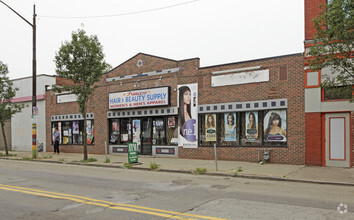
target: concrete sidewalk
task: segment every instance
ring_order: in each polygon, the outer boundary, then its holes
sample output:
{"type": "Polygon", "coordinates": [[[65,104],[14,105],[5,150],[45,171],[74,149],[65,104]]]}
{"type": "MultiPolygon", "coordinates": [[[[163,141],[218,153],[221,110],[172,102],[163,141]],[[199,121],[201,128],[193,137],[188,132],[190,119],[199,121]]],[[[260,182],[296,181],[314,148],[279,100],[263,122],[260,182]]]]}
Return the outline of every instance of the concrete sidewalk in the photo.
{"type": "MultiPolygon", "coordinates": [[[[273,164],[269,163],[262,165],[257,163],[233,161],[218,161],[218,171],[214,160],[203,160],[187,159],[160,157],[144,156],[139,155],[138,164],[133,164],[131,169],[135,169],[150,170],[150,163],[153,162],[158,165],[158,171],[172,172],[191,173],[197,168],[206,168],[206,175],[216,175],[263,179],[285,181],[292,181],[316,183],[354,186],[354,168],[311,167],[302,165],[273,164]]],[[[91,154],[87,157],[97,159],[97,162],[85,163],[80,162],[83,158],[83,154],[66,153],[54,154],[51,152],[39,152],[38,157],[35,161],[73,164],[82,165],[106,167],[125,168],[124,164],[128,162],[128,155],[118,155],[114,154],[108,155],[110,162],[105,164],[106,159],[106,155],[95,155],[91,154]]],[[[17,152],[9,152],[17,156],[4,157],[3,155],[0,159],[24,160],[28,160],[32,158],[32,152],[17,152]]]]}

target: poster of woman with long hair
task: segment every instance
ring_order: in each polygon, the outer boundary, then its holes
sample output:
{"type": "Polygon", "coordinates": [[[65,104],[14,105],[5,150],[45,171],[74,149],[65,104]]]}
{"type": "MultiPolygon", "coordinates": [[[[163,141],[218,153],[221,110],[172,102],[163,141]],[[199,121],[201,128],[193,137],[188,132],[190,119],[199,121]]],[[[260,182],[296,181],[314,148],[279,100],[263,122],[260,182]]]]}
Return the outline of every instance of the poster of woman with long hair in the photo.
{"type": "Polygon", "coordinates": [[[198,126],[198,110],[197,99],[198,101],[197,94],[197,84],[189,84],[185,85],[178,85],[178,91],[177,95],[178,103],[178,126],[179,130],[178,134],[179,146],[183,146],[185,148],[197,148],[198,126]]]}
{"type": "Polygon", "coordinates": [[[225,132],[225,136],[224,140],[227,141],[235,141],[237,140],[236,135],[236,113],[225,113],[224,116],[225,132]]]}
{"type": "Polygon", "coordinates": [[[286,110],[271,110],[265,114],[264,121],[264,135],[265,141],[274,142],[286,142],[287,140],[286,136],[287,136],[286,128],[287,121],[286,114],[286,110]]]}
{"type": "Polygon", "coordinates": [[[216,114],[208,114],[206,115],[205,116],[205,137],[206,137],[205,141],[210,141],[215,142],[216,140],[216,114]]]}
{"type": "Polygon", "coordinates": [[[245,116],[246,118],[245,122],[246,124],[246,139],[249,140],[256,140],[258,137],[258,112],[246,112],[245,116]]]}

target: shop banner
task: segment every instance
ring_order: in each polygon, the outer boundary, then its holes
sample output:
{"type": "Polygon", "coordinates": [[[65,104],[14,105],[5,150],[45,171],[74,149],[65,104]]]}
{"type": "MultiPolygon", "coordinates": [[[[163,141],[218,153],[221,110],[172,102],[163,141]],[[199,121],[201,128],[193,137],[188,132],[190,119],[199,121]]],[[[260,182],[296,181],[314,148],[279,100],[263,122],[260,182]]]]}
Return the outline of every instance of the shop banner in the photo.
{"type": "Polygon", "coordinates": [[[137,163],[138,161],[138,147],[137,143],[128,143],[128,162],[131,163],[137,163]]]}
{"type": "Polygon", "coordinates": [[[198,146],[198,88],[198,84],[196,84],[178,85],[177,101],[178,99],[178,145],[187,148],[197,148],[198,146]]]}
{"type": "Polygon", "coordinates": [[[205,141],[209,141],[216,142],[216,114],[209,114],[205,115],[205,141]]]}
{"type": "Polygon", "coordinates": [[[236,117],[236,113],[225,113],[224,116],[225,134],[224,140],[227,141],[235,141],[237,140],[236,131],[236,121],[237,123],[236,117]]]}
{"type": "Polygon", "coordinates": [[[246,126],[245,124],[246,130],[246,139],[249,141],[253,141],[257,140],[258,136],[258,112],[246,112],[245,117],[246,117],[245,120],[246,126]]]}
{"type": "Polygon", "coordinates": [[[115,93],[109,93],[109,109],[135,108],[141,107],[160,106],[165,106],[169,105],[169,87],[162,87],[158,88],[139,90],[131,91],[115,93]]]}
{"type": "Polygon", "coordinates": [[[268,112],[267,112],[264,117],[264,123],[263,121],[264,127],[264,137],[266,142],[286,142],[287,140],[286,135],[287,137],[287,133],[286,131],[287,127],[287,123],[286,110],[272,110],[268,112]]]}

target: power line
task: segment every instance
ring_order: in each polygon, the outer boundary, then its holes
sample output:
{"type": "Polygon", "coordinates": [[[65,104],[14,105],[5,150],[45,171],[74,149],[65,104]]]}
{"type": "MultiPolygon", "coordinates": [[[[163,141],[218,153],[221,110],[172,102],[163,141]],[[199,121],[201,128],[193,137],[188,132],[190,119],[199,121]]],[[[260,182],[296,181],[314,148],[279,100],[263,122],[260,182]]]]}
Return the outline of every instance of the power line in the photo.
{"type": "Polygon", "coordinates": [[[191,0],[193,1],[189,1],[177,4],[167,6],[156,8],[143,10],[131,12],[122,13],[109,15],[105,15],[87,16],[72,16],[68,17],[60,16],[54,16],[38,15],[39,18],[43,18],[60,19],[83,19],[102,18],[113,17],[130,15],[137,14],[146,13],[161,10],[177,7],[188,4],[196,2],[201,0],[191,0]]]}

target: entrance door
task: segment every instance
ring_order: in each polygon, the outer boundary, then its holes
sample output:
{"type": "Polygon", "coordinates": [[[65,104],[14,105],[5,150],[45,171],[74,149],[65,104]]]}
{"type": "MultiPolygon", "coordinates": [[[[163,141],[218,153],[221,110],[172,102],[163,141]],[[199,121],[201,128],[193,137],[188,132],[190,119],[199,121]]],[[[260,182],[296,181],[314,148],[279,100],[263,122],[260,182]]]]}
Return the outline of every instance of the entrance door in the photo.
{"type": "Polygon", "coordinates": [[[325,152],[326,166],[341,167],[350,167],[350,154],[349,137],[350,139],[349,130],[349,113],[336,113],[334,114],[326,114],[325,119],[325,152]]]}
{"type": "Polygon", "coordinates": [[[148,117],[146,118],[141,119],[142,125],[141,141],[142,147],[142,154],[145,155],[152,155],[152,118],[148,117]]]}

